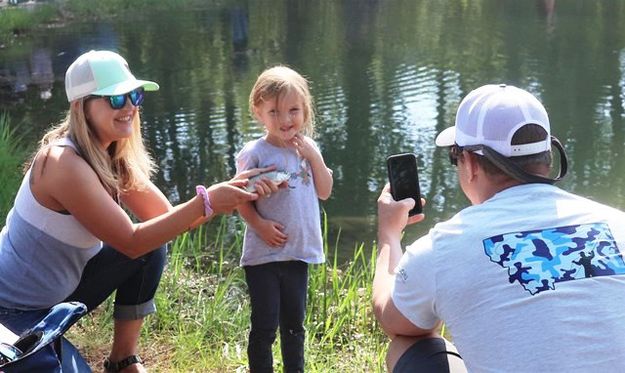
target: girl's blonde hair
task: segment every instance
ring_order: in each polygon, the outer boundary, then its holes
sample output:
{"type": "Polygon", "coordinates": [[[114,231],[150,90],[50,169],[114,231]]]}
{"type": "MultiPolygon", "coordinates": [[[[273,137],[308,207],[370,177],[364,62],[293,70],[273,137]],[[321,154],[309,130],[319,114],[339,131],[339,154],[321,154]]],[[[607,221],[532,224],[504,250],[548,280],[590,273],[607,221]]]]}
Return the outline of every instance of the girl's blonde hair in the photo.
{"type": "Polygon", "coordinates": [[[140,189],[145,186],[145,180],[150,178],[156,169],[155,164],[145,148],[141,133],[139,112],[134,116],[132,127],[132,135],[128,138],[113,142],[105,152],[97,144],[97,136],[88,122],[84,113],[85,101],[84,98],[72,103],[65,119],[46,133],[40,142],[40,150],[53,145],[57,140],[67,137],[71,139],[77,147],[81,157],[87,162],[96,173],[103,185],[113,197],[133,189],[140,189]]]}
{"type": "Polygon", "coordinates": [[[252,117],[255,117],[254,108],[258,107],[263,102],[274,99],[279,99],[290,93],[295,92],[303,99],[304,107],[304,124],[301,131],[304,135],[312,137],[314,133],[315,115],[313,107],[313,99],[310,93],[307,79],[289,67],[283,65],[279,65],[267,69],[261,73],[251,91],[249,99],[249,106],[252,117]]]}

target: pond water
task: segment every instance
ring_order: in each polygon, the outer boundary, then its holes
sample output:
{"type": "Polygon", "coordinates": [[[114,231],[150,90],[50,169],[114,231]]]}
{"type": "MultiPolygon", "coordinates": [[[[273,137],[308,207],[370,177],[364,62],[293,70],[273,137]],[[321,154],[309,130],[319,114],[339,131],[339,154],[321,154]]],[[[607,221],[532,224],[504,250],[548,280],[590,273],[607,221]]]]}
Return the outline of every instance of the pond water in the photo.
{"type": "Polygon", "coordinates": [[[332,197],[321,204],[327,213],[331,243],[340,232],[340,250],[346,253],[362,241],[368,246],[375,237],[375,201],[386,179],[385,158],[392,153],[411,151],[418,155],[422,191],[427,201],[425,222],[406,231],[409,239],[420,236],[436,222],[446,219],[469,203],[458,187],[454,169],[448,163],[445,150],[434,147],[434,136],[452,123],[459,100],[469,91],[483,84],[504,82],[525,88],[538,96],[548,109],[554,134],[566,145],[570,159],[570,173],[561,187],[625,209],[625,9],[625,2],[617,0],[586,1],[446,0],[318,0],[211,1],[204,7],[163,12],[145,11],[102,21],[77,21],[35,32],[0,51],[0,112],[8,112],[21,133],[33,144],[48,126],[59,121],[67,107],[63,85],[64,70],[80,54],[91,49],[112,49],[125,56],[137,77],[159,81],[162,90],[148,94],[142,114],[144,135],[161,168],[155,181],[175,203],[193,196],[194,184],[216,182],[233,175],[235,155],[246,142],[261,135],[261,129],[250,117],[246,101],[255,78],[265,67],[280,63],[290,65],[310,79],[318,110],[317,138],[328,166],[334,170],[335,185],[332,197]]]}

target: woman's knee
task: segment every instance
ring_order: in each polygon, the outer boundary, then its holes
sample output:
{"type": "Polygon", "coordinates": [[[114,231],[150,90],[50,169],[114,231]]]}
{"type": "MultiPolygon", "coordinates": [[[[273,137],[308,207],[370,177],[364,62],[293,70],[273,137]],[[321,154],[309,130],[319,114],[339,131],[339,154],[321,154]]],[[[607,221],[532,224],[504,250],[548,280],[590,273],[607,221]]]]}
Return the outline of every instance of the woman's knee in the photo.
{"type": "MultiPolygon", "coordinates": [[[[133,316],[137,311],[141,314],[153,312],[153,299],[159,285],[166,261],[167,249],[164,245],[139,258],[133,260],[132,273],[122,282],[117,287],[116,298],[115,305],[136,307],[137,305],[141,305],[141,310],[133,311],[133,316]]],[[[129,319],[134,319],[134,316],[129,319]]],[[[120,317],[125,319],[126,317],[120,317]]]]}
{"type": "Polygon", "coordinates": [[[144,266],[158,271],[162,271],[166,263],[167,259],[167,243],[141,257],[141,259],[144,263],[144,266]]]}
{"type": "Polygon", "coordinates": [[[167,256],[168,248],[168,244],[165,244],[147,254],[151,259],[152,260],[156,261],[159,263],[165,263],[167,256]]]}

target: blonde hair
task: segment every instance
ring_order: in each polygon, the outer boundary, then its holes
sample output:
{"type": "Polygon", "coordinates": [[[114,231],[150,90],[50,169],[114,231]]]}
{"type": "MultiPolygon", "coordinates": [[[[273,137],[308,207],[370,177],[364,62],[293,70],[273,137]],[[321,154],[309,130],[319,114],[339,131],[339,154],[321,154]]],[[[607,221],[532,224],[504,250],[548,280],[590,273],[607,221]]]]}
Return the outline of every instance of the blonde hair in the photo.
{"type": "Polygon", "coordinates": [[[40,150],[53,145],[57,140],[67,137],[71,139],[77,147],[81,157],[88,163],[95,172],[103,185],[112,196],[134,189],[141,189],[145,186],[145,182],[156,170],[155,164],[145,148],[141,134],[139,112],[134,116],[132,127],[132,135],[128,138],[113,142],[105,152],[98,146],[96,133],[92,129],[86,118],[84,111],[85,98],[72,102],[72,103],[65,119],[46,133],[40,142],[40,150]]]}
{"type": "Polygon", "coordinates": [[[293,92],[299,95],[303,99],[304,105],[304,123],[302,129],[303,134],[312,137],[314,133],[315,115],[313,107],[313,99],[310,93],[307,79],[289,67],[283,65],[279,65],[267,69],[261,73],[251,91],[249,99],[249,106],[252,117],[255,117],[254,108],[266,101],[283,97],[288,94],[293,92]]]}

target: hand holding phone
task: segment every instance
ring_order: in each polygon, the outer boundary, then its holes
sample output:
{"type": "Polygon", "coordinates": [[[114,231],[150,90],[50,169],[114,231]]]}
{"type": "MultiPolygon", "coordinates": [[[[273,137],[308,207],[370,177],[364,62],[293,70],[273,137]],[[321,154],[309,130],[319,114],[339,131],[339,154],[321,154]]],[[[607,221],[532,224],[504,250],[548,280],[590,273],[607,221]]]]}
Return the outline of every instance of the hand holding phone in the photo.
{"type": "Polygon", "coordinates": [[[391,194],[396,202],[406,198],[413,198],[415,201],[415,206],[409,212],[409,216],[411,216],[422,213],[421,197],[418,176],[416,157],[413,153],[403,153],[391,155],[387,159],[387,166],[388,176],[390,184],[391,194]]]}

